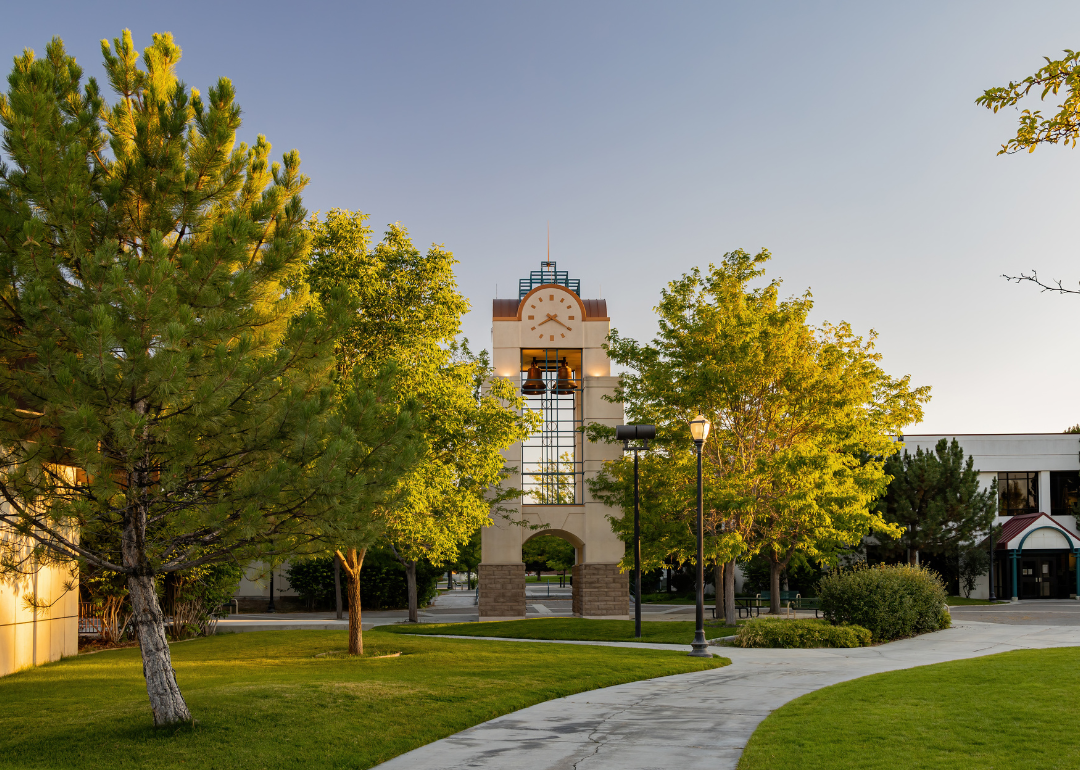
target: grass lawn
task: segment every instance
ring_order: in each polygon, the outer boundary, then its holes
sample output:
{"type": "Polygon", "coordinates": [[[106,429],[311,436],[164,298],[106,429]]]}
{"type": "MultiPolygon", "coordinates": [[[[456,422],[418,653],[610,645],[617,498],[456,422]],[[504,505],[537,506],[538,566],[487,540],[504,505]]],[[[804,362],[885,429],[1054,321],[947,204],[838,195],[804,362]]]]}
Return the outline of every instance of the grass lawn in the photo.
{"type": "MultiPolygon", "coordinates": [[[[404,624],[384,627],[388,631],[399,634],[441,634],[529,639],[597,641],[634,641],[679,644],[690,644],[694,639],[695,621],[642,621],[642,639],[634,638],[634,620],[600,620],[576,618],[535,618],[523,620],[470,623],[408,625],[404,624]]],[[[735,629],[707,620],[705,624],[705,634],[708,639],[731,635],[735,629]]]]}
{"type": "Polygon", "coordinates": [[[799,698],[772,713],[753,734],[739,765],[739,770],[818,770],[924,768],[943,770],[978,768],[1080,768],[1080,748],[1071,716],[1080,688],[1080,647],[1047,650],[1024,650],[876,675],[829,687],[799,698]]]}
{"type": "Polygon", "coordinates": [[[198,724],[159,731],[153,727],[137,648],[81,656],[0,678],[0,768],[367,768],[396,755],[495,717],[551,698],[630,681],[716,667],[728,661],[691,658],[677,652],[554,645],[508,643],[407,637],[375,630],[364,633],[366,652],[403,652],[398,658],[314,657],[323,652],[345,650],[347,635],[341,631],[282,631],[230,634],[175,644],[171,649],[178,680],[198,724]]]}

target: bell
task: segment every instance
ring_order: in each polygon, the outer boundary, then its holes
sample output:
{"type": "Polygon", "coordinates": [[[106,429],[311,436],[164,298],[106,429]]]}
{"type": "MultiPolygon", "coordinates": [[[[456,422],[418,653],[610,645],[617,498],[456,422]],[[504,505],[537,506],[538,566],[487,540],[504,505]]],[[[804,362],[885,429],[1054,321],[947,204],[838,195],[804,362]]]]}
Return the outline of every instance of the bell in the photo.
{"type": "Polygon", "coordinates": [[[573,394],[578,387],[573,381],[573,374],[564,357],[561,362],[557,374],[557,380],[552,392],[561,395],[573,394]]]}
{"type": "Polygon", "coordinates": [[[543,380],[541,371],[537,364],[536,359],[533,357],[532,364],[528,371],[527,379],[522,386],[522,393],[526,395],[537,395],[546,392],[546,385],[543,380]]]}

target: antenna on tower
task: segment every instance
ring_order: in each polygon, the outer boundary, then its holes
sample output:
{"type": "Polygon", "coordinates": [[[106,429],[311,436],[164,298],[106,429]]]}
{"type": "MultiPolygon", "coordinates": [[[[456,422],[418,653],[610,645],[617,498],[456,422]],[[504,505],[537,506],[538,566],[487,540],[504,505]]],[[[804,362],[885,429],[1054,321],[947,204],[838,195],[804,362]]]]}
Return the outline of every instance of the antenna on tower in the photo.
{"type": "Polygon", "coordinates": [[[550,264],[550,220],[548,220],[547,225],[547,260],[550,264]]]}

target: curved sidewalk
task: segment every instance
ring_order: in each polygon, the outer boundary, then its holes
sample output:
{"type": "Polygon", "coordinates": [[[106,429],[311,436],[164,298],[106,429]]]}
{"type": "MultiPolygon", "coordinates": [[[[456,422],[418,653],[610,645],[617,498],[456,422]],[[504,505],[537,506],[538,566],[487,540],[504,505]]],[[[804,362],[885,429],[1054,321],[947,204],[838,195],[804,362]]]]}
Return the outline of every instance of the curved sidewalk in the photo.
{"type": "Polygon", "coordinates": [[[521,770],[655,770],[666,768],[722,770],[735,767],[752,732],[767,715],[790,700],[823,687],[870,674],[1021,649],[1080,646],[1080,627],[1013,625],[961,621],[952,629],[876,647],[851,649],[771,650],[724,648],[716,650],[734,662],[725,668],[624,684],[549,701],[500,717],[414,750],[378,766],[383,770],[521,770]]]}

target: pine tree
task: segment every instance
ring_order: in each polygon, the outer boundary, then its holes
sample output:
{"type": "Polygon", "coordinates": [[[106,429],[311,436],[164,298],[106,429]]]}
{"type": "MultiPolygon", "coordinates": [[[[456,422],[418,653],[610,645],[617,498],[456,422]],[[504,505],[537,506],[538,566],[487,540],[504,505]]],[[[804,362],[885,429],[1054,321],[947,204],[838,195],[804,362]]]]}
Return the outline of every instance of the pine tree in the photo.
{"type": "Polygon", "coordinates": [[[302,279],[309,247],[300,195],[306,183],[295,150],[271,164],[269,144],[260,136],[253,147],[235,143],[241,115],[229,80],[221,79],[203,96],[175,76],[181,52],[169,34],[157,35],[140,58],[126,29],[120,39],[102,43],[106,74],[118,100],[107,105],[92,77],[82,88],[81,69],[56,38],[40,60],[30,50],[16,59],[0,109],[6,165],[0,167],[0,366],[0,524],[35,542],[39,559],[74,560],[126,576],[155,725],[190,721],[191,715],[176,683],[156,592],[159,576],[204,565],[304,550],[319,538],[339,538],[370,525],[363,515],[411,463],[408,410],[386,408],[387,386],[359,380],[347,391],[333,387],[333,346],[344,323],[342,303],[328,302],[315,313],[302,279]]]}
{"type": "Polygon", "coordinates": [[[965,455],[955,437],[951,442],[942,437],[932,451],[924,452],[920,446],[913,455],[906,450],[889,458],[885,465],[885,471],[892,479],[885,494],[877,504],[884,519],[903,530],[899,541],[882,542],[881,548],[885,555],[899,556],[913,565],[918,562],[920,552],[936,555],[958,554],[963,548],[988,531],[997,510],[997,492],[996,481],[987,489],[980,489],[977,469],[973,468],[973,458],[965,455]]]}

